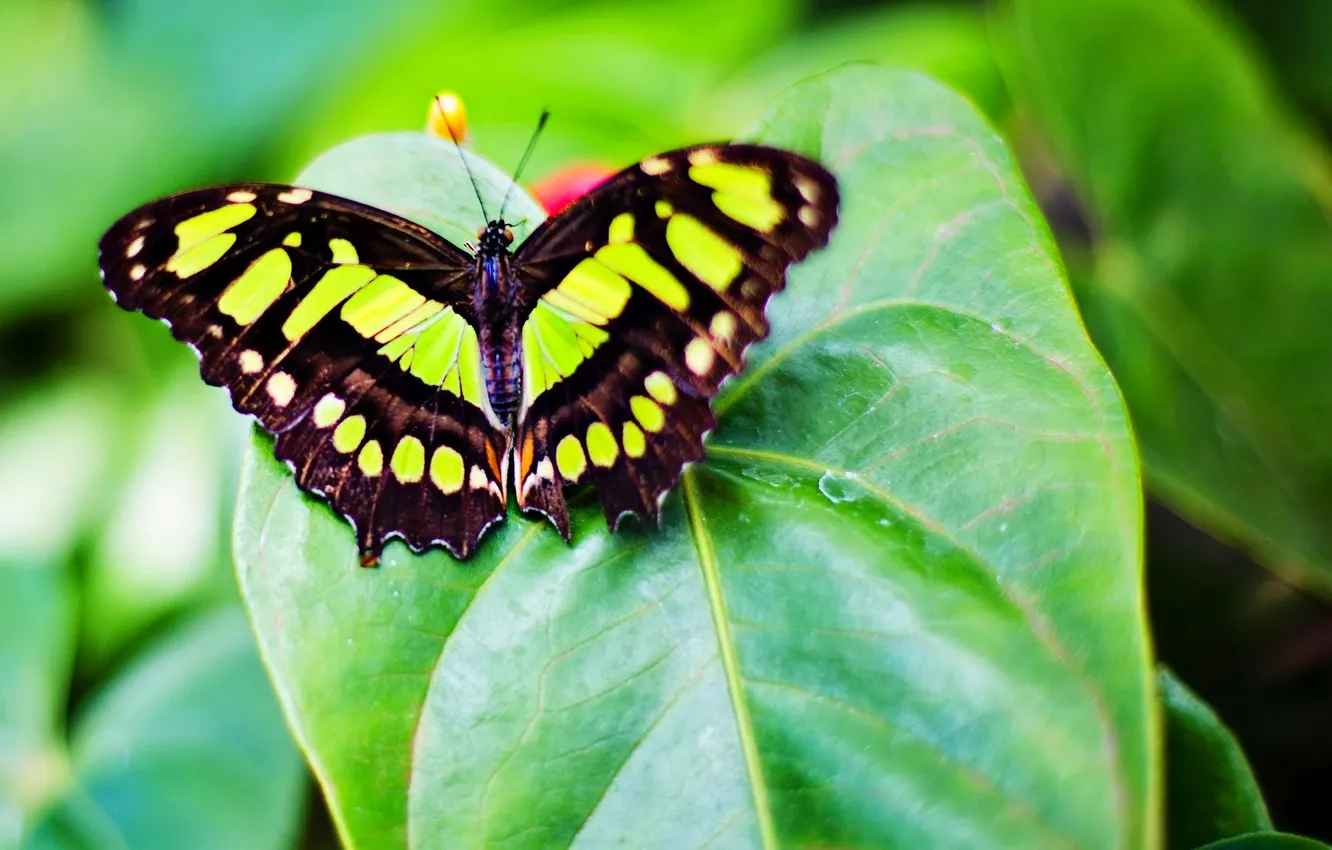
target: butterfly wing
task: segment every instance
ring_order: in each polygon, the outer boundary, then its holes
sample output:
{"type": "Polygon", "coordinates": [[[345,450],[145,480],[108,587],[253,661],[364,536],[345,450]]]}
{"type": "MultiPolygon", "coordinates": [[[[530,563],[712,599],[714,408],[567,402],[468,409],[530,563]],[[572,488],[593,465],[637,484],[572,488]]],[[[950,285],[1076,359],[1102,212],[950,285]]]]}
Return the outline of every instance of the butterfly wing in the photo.
{"type": "Polygon", "coordinates": [[[373,563],[387,538],[400,537],[416,550],[440,543],[462,558],[473,551],[482,532],[505,515],[508,432],[489,409],[469,299],[474,259],[427,229],[386,212],[342,198],[289,186],[245,184],[182,193],[137,209],[113,226],[100,241],[103,280],[121,306],[167,322],[174,335],[198,350],[204,380],[229,389],[234,406],[276,434],[276,455],[291,465],[302,490],[324,497],[356,526],[363,563],[373,563]]]}
{"type": "Polygon", "coordinates": [[[835,179],[817,163],[789,152],[753,145],[712,145],[680,150],[652,157],[625,170],[541,226],[520,248],[513,263],[531,309],[521,329],[524,396],[517,422],[515,484],[520,507],[547,515],[567,538],[569,531],[563,487],[587,481],[595,483],[608,523],[614,528],[626,512],[655,518],[660,500],[677,482],[684,464],[702,458],[702,437],[716,424],[709,403],[724,379],[743,369],[745,348],[769,332],[764,310],[770,296],[783,288],[787,268],[826,243],[837,218],[838,194],[835,179]]]}

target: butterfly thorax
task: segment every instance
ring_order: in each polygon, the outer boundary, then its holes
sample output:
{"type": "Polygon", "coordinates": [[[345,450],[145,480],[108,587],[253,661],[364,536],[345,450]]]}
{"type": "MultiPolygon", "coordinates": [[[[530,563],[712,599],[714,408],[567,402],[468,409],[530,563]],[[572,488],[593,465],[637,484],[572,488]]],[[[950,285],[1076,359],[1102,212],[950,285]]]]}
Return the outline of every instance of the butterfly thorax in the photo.
{"type": "Polygon", "coordinates": [[[513,238],[504,221],[491,221],[479,234],[472,304],[477,319],[479,347],[484,367],[487,391],[492,408],[501,421],[509,425],[521,397],[521,368],[515,317],[518,295],[510,274],[509,261],[509,246],[513,238]]]}

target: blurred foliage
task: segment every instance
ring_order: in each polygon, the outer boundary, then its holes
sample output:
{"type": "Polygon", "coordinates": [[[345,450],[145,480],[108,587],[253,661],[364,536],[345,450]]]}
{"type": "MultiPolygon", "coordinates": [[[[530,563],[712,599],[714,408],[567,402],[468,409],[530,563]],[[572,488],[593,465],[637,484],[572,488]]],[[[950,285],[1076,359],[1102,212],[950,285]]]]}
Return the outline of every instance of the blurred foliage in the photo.
{"type": "Polygon", "coordinates": [[[1080,5],[1058,0],[1015,0],[1007,27],[1013,42],[1011,73],[1088,214],[1095,240],[1086,258],[1070,252],[1079,302],[1094,338],[1112,366],[1130,405],[1150,486],[1175,508],[1221,537],[1241,542],[1266,563],[1299,581],[1332,589],[1332,434],[1326,425],[1332,410],[1332,340],[1321,325],[1332,310],[1332,172],[1325,152],[1285,110],[1262,70],[1220,18],[1189,0],[1114,0],[1080,5]]]}
{"type": "MultiPolygon", "coordinates": [[[[1012,137],[1057,233],[1089,328],[1129,399],[1153,493],[1198,525],[1323,595],[1331,585],[1328,346],[1321,328],[1332,270],[1326,140],[1332,137],[1332,6],[1322,0],[1105,0],[855,2],[651,0],[628,9],[622,2],[265,0],[6,0],[0,4],[0,591],[0,848],[41,822],[35,841],[78,835],[100,847],[106,834],[154,847],[108,789],[211,789],[209,810],[159,804],[183,828],[215,823],[220,847],[290,846],[293,823],[255,801],[300,799],[288,742],[272,735],[276,712],[247,714],[251,736],[225,760],[207,735],[234,732],[216,712],[231,694],[257,694],[257,666],[233,612],[236,595],[228,539],[244,425],[162,327],[115,311],[96,282],[95,245],[100,231],[133,206],[172,191],[230,179],[288,179],[329,146],[368,132],[420,128],[430,94],[451,87],[468,101],[477,151],[505,166],[515,162],[542,106],[555,116],[529,171],[534,179],[579,159],[615,165],[676,144],[735,135],[787,84],[845,61],[870,60],[923,69],[958,88],[1012,137]],[[150,722],[171,715],[198,725],[197,773],[156,765],[142,776],[93,745],[102,729],[151,751],[150,722]],[[226,646],[227,659],[195,682],[172,671],[182,657],[226,646]],[[124,697],[162,675],[174,681],[141,704],[124,697]],[[279,787],[248,780],[267,765],[283,778],[279,787]],[[252,810],[258,835],[235,818],[252,810]]],[[[1271,801],[1277,828],[1328,823],[1311,816],[1332,768],[1332,737],[1325,729],[1332,627],[1325,604],[1265,576],[1240,580],[1189,529],[1158,522],[1148,554],[1163,656],[1239,731],[1271,801]]]]}
{"type": "Polygon", "coordinates": [[[1238,743],[1213,712],[1169,672],[1162,670],[1159,676],[1160,695],[1165,709],[1168,818],[1169,833],[1166,842],[1168,847],[1194,847],[1227,837],[1268,830],[1272,826],[1257,784],[1238,743]]]}

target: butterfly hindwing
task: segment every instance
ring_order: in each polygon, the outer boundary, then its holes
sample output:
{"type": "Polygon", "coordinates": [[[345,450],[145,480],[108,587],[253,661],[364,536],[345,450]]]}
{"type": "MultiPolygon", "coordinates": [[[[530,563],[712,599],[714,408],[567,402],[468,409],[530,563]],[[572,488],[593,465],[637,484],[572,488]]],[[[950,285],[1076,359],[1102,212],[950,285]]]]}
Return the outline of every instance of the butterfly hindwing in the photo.
{"type": "Polygon", "coordinates": [[[440,542],[462,557],[472,552],[483,529],[505,515],[503,460],[508,448],[508,433],[491,412],[485,391],[469,299],[472,258],[423,227],[371,207],[302,188],[250,183],[190,192],[160,200],[130,213],[107,232],[100,245],[104,281],[122,306],[168,322],[175,336],[197,348],[205,380],[228,388],[234,405],[277,435],[276,453],[291,464],[303,489],[324,496],[356,525],[362,552],[373,558],[388,537],[401,536],[416,550],[440,542]]]}
{"type": "Polygon", "coordinates": [[[709,404],[723,380],[743,369],[745,348],[769,332],[764,310],[770,296],[784,287],[786,268],[826,242],[836,221],[838,197],[835,179],[817,163],[788,152],[752,145],[701,146],[651,157],[624,171],[541,226],[519,249],[513,267],[532,302],[522,332],[525,389],[516,438],[515,484],[520,507],[543,512],[568,536],[563,486],[590,481],[596,484],[607,520],[614,526],[626,512],[655,518],[659,499],[677,483],[684,464],[702,458],[702,437],[715,423],[709,404]]]}

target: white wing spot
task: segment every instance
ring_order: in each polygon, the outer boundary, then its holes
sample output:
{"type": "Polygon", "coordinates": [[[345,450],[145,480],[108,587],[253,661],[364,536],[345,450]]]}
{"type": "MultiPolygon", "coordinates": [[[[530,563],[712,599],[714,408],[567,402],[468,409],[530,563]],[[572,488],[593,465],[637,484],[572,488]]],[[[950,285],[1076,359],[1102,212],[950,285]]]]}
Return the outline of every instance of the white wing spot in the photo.
{"type": "Polygon", "coordinates": [[[720,161],[716,151],[711,148],[700,148],[689,153],[688,157],[691,164],[695,166],[704,166],[717,164],[720,161]]]}
{"type": "Polygon", "coordinates": [[[640,167],[643,172],[652,176],[657,176],[665,173],[671,170],[672,166],[671,162],[667,159],[660,157],[650,157],[640,162],[640,167]]]}
{"type": "Polygon", "coordinates": [[[263,369],[263,360],[261,355],[256,351],[252,349],[246,349],[240,353],[239,357],[240,367],[243,373],[248,374],[255,374],[263,369]]]}
{"type": "Polygon", "coordinates": [[[701,338],[695,338],[686,346],[685,355],[686,364],[693,373],[700,376],[706,375],[712,368],[715,358],[715,354],[709,343],[701,338]]]}
{"type": "Polygon", "coordinates": [[[254,201],[257,197],[256,193],[245,190],[241,190],[230,193],[226,196],[227,200],[236,203],[248,203],[254,201]]]}
{"type": "Polygon", "coordinates": [[[313,197],[313,193],[309,189],[295,188],[289,191],[281,193],[276,198],[285,203],[297,205],[305,203],[313,197]]]}
{"type": "Polygon", "coordinates": [[[489,484],[489,480],[484,470],[479,466],[474,465],[470,470],[469,479],[469,486],[473,489],[486,489],[489,484]]]}
{"type": "Polygon", "coordinates": [[[130,268],[129,275],[132,281],[137,281],[141,280],[146,272],[146,267],[141,264],[136,264],[130,268]]]}
{"type": "Polygon", "coordinates": [[[736,317],[731,313],[725,310],[721,310],[715,314],[710,323],[710,330],[713,336],[722,341],[728,341],[733,337],[737,326],[736,317]]]}
{"type": "Polygon", "coordinates": [[[800,221],[809,227],[814,227],[818,224],[820,217],[818,210],[812,205],[804,205],[799,209],[798,214],[800,221]]]}
{"type": "Polygon", "coordinates": [[[138,236],[129,244],[126,250],[125,255],[126,258],[133,258],[140,252],[144,244],[145,238],[144,236],[138,236]]]}
{"type": "Polygon", "coordinates": [[[820,188],[817,182],[807,177],[798,175],[794,177],[793,181],[797,189],[806,202],[813,204],[817,203],[820,196],[820,188]]]}
{"type": "Polygon", "coordinates": [[[554,480],[555,473],[553,465],[549,457],[544,457],[537,463],[536,470],[536,474],[540,479],[548,481],[554,480]]]}
{"type": "Polygon", "coordinates": [[[286,372],[277,372],[269,378],[266,388],[268,394],[276,406],[285,407],[293,399],[296,389],[295,380],[286,372]]]}

